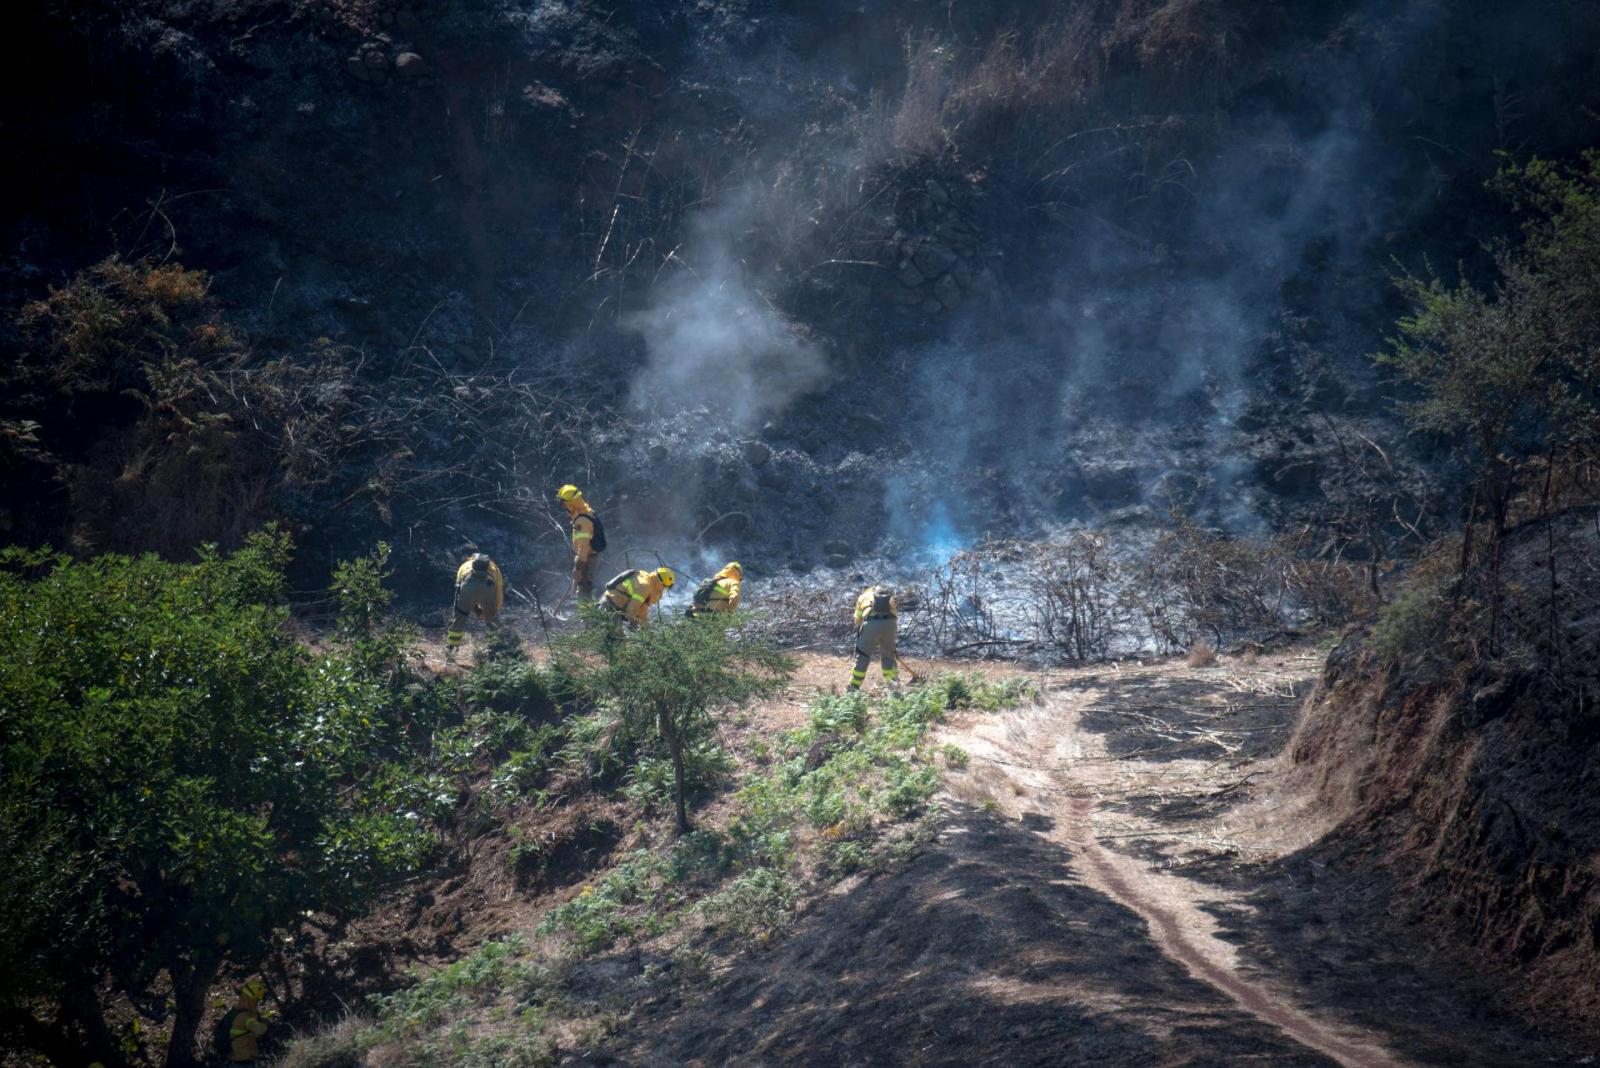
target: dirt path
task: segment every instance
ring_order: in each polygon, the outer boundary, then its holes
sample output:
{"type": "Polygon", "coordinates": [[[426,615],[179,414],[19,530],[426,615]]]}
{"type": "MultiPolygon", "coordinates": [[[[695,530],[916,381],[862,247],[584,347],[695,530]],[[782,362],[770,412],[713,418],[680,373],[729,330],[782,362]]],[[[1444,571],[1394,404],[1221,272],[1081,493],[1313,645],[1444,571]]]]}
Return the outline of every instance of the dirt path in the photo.
{"type": "MultiPolygon", "coordinates": [[[[1183,966],[1191,975],[1217,989],[1247,1012],[1301,1044],[1349,1068],[1386,1068],[1408,1064],[1368,1037],[1318,1018],[1263,980],[1245,975],[1233,947],[1218,936],[1218,924],[1202,907],[1218,898],[1215,892],[1197,882],[1163,872],[1106,847],[1096,832],[1097,788],[1128,784],[1128,777],[1107,775],[1103,746],[1079,733],[1079,711],[1104,696],[1096,689],[1051,695],[1042,705],[947,732],[944,740],[967,748],[975,759],[993,767],[995,774],[973,780],[983,785],[974,796],[1008,808],[1020,819],[1042,813],[1050,817],[1047,835],[1074,849],[1074,865],[1089,884],[1144,918],[1160,951],[1183,966]]],[[[1208,764],[1190,768],[1193,784],[1169,771],[1158,776],[1161,788],[1171,793],[1192,785],[1206,791],[1208,764]]]]}
{"type": "Polygon", "coordinates": [[[1554,1037],[1529,1031],[1494,980],[1441,962],[1387,916],[1392,887],[1371,873],[1343,872],[1319,849],[1330,820],[1280,788],[1279,755],[1322,661],[1319,650],[1300,649],[1196,670],[1174,662],[1039,676],[1040,702],[1005,714],[971,715],[946,726],[941,740],[968,751],[967,767],[952,771],[936,838],[905,864],[847,881],[809,907],[786,939],[741,955],[706,988],[694,982],[635,1006],[603,1048],[584,1052],[582,1065],[1050,1066],[1092,1064],[1114,1068],[1311,1068],[1421,1065],[1503,1068],[1597,1063],[1554,1037]]]}

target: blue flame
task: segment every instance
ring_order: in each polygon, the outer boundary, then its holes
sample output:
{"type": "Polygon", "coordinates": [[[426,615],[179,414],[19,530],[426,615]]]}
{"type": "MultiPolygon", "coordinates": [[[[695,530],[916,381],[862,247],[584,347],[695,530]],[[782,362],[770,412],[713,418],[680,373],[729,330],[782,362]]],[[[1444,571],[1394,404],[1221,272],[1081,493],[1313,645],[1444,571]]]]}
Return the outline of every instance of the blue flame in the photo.
{"type": "Polygon", "coordinates": [[[951,517],[950,510],[944,501],[936,500],[930,507],[927,517],[921,525],[919,540],[921,548],[929,555],[941,561],[950,558],[965,548],[965,539],[959,534],[951,517]]]}

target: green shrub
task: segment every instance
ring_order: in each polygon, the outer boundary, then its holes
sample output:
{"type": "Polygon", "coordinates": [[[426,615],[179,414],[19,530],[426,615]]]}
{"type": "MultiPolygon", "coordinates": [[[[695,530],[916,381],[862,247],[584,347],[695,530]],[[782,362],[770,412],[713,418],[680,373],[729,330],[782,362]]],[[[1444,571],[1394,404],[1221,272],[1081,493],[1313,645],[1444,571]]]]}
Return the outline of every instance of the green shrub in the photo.
{"type": "Polygon", "coordinates": [[[699,907],[703,914],[714,922],[726,927],[741,937],[766,939],[788,926],[792,919],[795,905],[796,891],[792,881],[781,871],[768,867],[756,867],[742,874],[724,889],[705,899],[699,907]]]}
{"type": "Polygon", "coordinates": [[[1419,561],[1406,577],[1397,594],[1380,611],[1371,631],[1371,644],[1384,659],[1392,663],[1416,659],[1427,659],[1447,655],[1450,624],[1453,612],[1460,606],[1452,606],[1452,594],[1456,585],[1453,541],[1419,561]]]}
{"type": "Polygon", "coordinates": [[[697,620],[663,621],[625,635],[609,622],[590,619],[582,631],[556,645],[556,658],[566,679],[587,698],[611,711],[622,739],[639,742],[656,737],[665,747],[673,767],[675,816],[679,832],[687,831],[688,753],[712,734],[714,710],[778,692],[793,670],[792,660],[766,643],[715,617],[697,620]]]}
{"type": "Polygon", "coordinates": [[[108,1034],[100,1006],[81,992],[108,988],[125,991],[145,1005],[169,1005],[173,1054],[191,1047],[208,988],[223,968],[255,968],[268,947],[298,936],[311,912],[352,916],[390,876],[423,864],[435,846],[431,819],[455,801],[452,785],[395,759],[409,729],[397,712],[395,676],[339,649],[313,658],[291,637],[281,597],[288,538],[264,533],[230,557],[206,550],[194,565],[110,556],[83,563],[10,551],[0,555],[0,726],[0,963],[8,980],[0,994],[0,1016],[48,1012],[81,1062],[117,1059],[92,1036],[108,1034]]]}

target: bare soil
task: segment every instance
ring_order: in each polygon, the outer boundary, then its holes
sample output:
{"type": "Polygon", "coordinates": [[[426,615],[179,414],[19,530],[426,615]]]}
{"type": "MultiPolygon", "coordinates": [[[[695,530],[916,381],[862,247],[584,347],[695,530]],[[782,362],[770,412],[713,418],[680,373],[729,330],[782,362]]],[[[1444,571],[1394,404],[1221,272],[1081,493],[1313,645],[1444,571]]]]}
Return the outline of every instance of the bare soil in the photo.
{"type": "Polygon", "coordinates": [[[970,752],[968,768],[952,774],[937,837],[903,868],[846,882],[807,909],[790,937],[771,947],[753,947],[720,974],[640,1004],[602,1046],[570,1055],[570,1063],[661,1065],[1062,1065],[1516,1065],[1593,1063],[1593,1049],[1516,1017],[1503,985],[1435,952],[1396,920],[1394,889],[1378,877],[1329,869],[1315,847],[1334,821],[1290,785],[1279,758],[1323,656],[1318,649],[1297,648],[1195,669],[1179,661],[1040,675],[1038,704],[999,715],[973,715],[948,726],[943,739],[970,752]]]}

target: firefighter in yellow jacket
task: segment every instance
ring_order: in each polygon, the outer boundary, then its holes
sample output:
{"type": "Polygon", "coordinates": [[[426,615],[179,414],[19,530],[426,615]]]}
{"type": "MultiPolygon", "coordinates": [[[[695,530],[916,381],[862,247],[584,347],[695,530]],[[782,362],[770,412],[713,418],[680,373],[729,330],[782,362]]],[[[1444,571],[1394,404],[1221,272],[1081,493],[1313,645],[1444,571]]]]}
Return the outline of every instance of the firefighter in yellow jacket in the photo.
{"type": "Polygon", "coordinates": [[[249,979],[239,990],[237,1000],[226,1019],[229,1044],[228,1059],[230,1063],[254,1063],[259,1055],[258,1043],[268,1030],[260,1009],[260,1003],[265,995],[265,986],[260,979],[249,979]]]}
{"type": "Polygon", "coordinates": [[[504,598],[504,582],[499,568],[490,557],[482,553],[474,553],[457,571],[455,589],[454,613],[446,644],[447,656],[453,656],[462,642],[466,623],[472,617],[482,618],[491,629],[497,624],[504,598]]]}
{"type": "Polygon", "coordinates": [[[586,600],[593,596],[594,581],[599,562],[599,555],[604,547],[604,535],[598,517],[575,485],[567,484],[558,489],[557,497],[569,515],[574,559],[572,577],[575,590],[580,599],[586,600]]]}
{"type": "Polygon", "coordinates": [[[741,600],[743,571],[740,563],[735,561],[727,564],[711,578],[702,583],[695,591],[692,605],[686,610],[686,614],[692,618],[705,613],[735,613],[741,600]]]}
{"type": "Polygon", "coordinates": [[[898,603],[893,590],[885,586],[871,586],[859,594],[853,616],[857,627],[856,646],[856,660],[849,687],[852,691],[861,689],[868,668],[874,656],[881,657],[882,671],[886,683],[894,684],[898,677],[896,641],[898,618],[898,603]]]}
{"type": "Polygon", "coordinates": [[[675,584],[675,576],[671,568],[661,567],[655,570],[635,570],[622,572],[608,582],[598,601],[601,606],[638,626],[648,625],[650,607],[658,603],[666,591],[675,584]]]}

